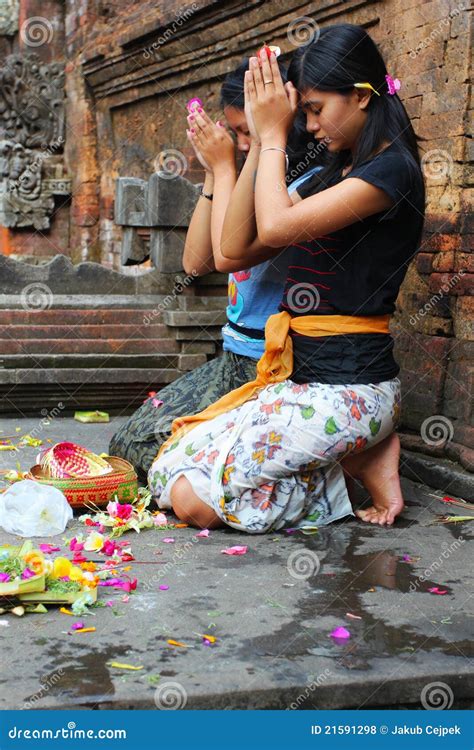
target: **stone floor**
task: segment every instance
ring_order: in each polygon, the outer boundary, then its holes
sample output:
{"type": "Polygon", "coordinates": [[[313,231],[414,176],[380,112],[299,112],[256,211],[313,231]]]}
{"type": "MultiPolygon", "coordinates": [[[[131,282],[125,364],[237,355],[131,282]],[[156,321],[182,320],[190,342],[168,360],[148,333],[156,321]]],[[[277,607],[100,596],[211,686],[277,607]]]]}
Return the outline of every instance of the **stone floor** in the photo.
{"type": "MultiPolygon", "coordinates": [[[[53,608],[46,615],[0,616],[2,643],[1,708],[152,708],[170,705],[192,708],[329,708],[422,707],[437,688],[432,683],[444,683],[441,689],[453,707],[467,708],[472,691],[472,591],[471,559],[468,551],[469,523],[435,526],[430,523],[447,509],[427,486],[402,479],[407,508],[393,529],[374,527],[349,519],[321,529],[315,536],[279,533],[253,537],[230,530],[211,531],[209,538],[196,538],[196,530],[188,528],[165,532],[155,529],[128,535],[136,560],[131,571],[139,585],[127,604],[104,588],[100,592],[101,601],[113,600],[115,605],[91,610],[95,613],[81,619],[96,632],[67,635],[72,619],[53,608]],[[221,555],[222,548],[237,544],[248,544],[248,554],[237,557],[221,555]],[[338,644],[328,634],[337,626],[348,628],[352,637],[338,644]],[[125,671],[107,665],[111,660],[144,667],[139,671],[125,671]],[[215,646],[203,645],[202,633],[216,636],[215,646]],[[445,596],[428,593],[434,585],[448,592],[445,596]],[[183,643],[186,647],[168,645],[168,638],[183,643]],[[163,544],[164,536],[173,536],[174,544],[163,544]]],[[[114,418],[109,425],[85,425],[59,417],[43,428],[35,419],[1,419],[1,436],[34,433],[44,440],[74,440],[100,453],[122,419],[114,418]]],[[[31,467],[38,449],[25,448],[17,453],[0,452],[0,468],[31,467]]],[[[71,537],[81,524],[75,518],[64,536],[71,537]]],[[[0,530],[0,544],[17,540],[0,530]]]]}

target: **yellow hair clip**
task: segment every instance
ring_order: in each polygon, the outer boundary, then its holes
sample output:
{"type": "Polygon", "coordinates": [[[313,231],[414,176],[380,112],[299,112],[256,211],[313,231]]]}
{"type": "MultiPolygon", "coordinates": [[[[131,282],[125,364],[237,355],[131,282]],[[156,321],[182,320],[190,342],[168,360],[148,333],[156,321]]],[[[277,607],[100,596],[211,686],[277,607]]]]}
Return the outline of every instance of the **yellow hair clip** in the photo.
{"type": "Polygon", "coordinates": [[[375,89],[369,82],[366,82],[362,83],[354,83],[353,85],[358,88],[368,88],[372,90],[376,95],[380,96],[380,93],[377,91],[375,89]]]}

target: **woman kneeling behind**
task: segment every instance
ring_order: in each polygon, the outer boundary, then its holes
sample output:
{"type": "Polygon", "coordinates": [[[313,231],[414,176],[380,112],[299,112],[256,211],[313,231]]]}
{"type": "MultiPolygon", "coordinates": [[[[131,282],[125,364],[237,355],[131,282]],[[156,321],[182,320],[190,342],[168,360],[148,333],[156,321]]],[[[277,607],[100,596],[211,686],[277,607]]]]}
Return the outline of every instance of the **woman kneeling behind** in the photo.
{"type": "Polygon", "coordinates": [[[288,256],[288,274],[279,313],[270,318],[266,327],[266,350],[257,367],[257,377],[197,415],[181,420],[149,470],[149,484],[161,508],[172,507],[179,518],[198,526],[228,525],[254,534],[315,521],[320,526],[353,513],[343,471],[361,480],[372,495],[373,506],[356,514],[368,522],[391,525],[403,506],[398,474],[399,442],[395,433],[400,411],[400,384],[388,322],[409,263],[418,249],[424,218],[424,188],[415,134],[377,47],[363,28],[345,25],[324,28],[318,40],[298,50],[288,72],[293,84],[283,84],[274,55],[259,61],[251,57],[245,83],[256,139],[260,144],[255,189],[255,213],[258,236],[253,243],[236,230],[232,198],[225,217],[221,243],[222,255],[231,259],[242,255],[242,243],[260,258],[271,258],[285,245],[288,256]],[[302,187],[303,200],[293,204],[284,187],[286,142],[298,104],[306,114],[308,131],[325,142],[330,159],[328,165],[302,187]]]}

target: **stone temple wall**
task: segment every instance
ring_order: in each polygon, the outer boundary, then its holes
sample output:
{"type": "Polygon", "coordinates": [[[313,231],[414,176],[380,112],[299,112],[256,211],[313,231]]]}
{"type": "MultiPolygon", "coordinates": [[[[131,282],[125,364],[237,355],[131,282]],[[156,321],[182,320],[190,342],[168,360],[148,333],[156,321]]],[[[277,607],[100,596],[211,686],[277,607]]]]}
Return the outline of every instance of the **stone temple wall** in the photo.
{"type": "MultiPolygon", "coordinates": [[[[178,0],[127,2],[120,0],[0,0],[0,64],[12,71],[11,55],[36,56],[57,84],[61,74],[50,67],[64,64],[64,98],[55,90],[54,98],[64,109],[64,140],[53,150],[54,140],[30,145],[24,137],[23,148],[43,149],[42,180],[38,227],[14,225],[0,229],[1,252],[38,261],[62,253],[75,261],[96,261],[109,268],[120,269],[121,228],[113,223],[116,177],[148,178],[158,162],[171,161],[179,172],[196,182],[203,176],[185,140],[184,103],[192,96],[200,96],[214,116],[220,115],[218,93],[223,76],[245,56],[254,52],[263,41],[277,43],[287,56],[319,26],[345,21],[364,25],[381,48],[392,76],[402,79],[401,95],[419,136],[428,191],[426,224],[421,250],[410,269],[401,292],[393,325],[398,358],[402,366],[405,395],[404,422],[408,444],[440,456],[443,452],[472,470],[474,443],[472,420],[473,284],[471,188],[472,138],[466,138],[472,117],[470,80],[471,0],[320,0],[316,2],[269,0],[199,0],[184,3],[178,0]]],[[[9,103],[0,87],[0,129],[8,108],[21,110],[21,102],[9,103]]],[[[33,112],[20,127],[35,131],[33,112]]],[[[8,132],[0,138],[16,141],[8,132]]]]}

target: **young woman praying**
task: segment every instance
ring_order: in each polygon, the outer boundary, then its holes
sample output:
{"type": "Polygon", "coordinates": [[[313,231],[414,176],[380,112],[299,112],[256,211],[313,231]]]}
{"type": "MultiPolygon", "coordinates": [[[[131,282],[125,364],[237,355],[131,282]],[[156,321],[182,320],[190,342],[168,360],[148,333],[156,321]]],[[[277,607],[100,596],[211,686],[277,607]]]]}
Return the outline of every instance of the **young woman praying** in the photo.
{"type": "MultiPolygon", "coordinates": [[[[221,234],[225,213],[237,181],[236,148],[233,139],[223,124],[213,122],[195,99],[195,105],[187,118],[188,126],[187,135],[205,171],[205,180],[186,237],[183,259],[184,271],[189,274],[202,275],[214,270],[229,272],[227,322],[223,329],[223,355],[184,375],[151,397],[125,422],[111,439],[108,453],[125,458],[133,464],[141,480],[146,480],[146,475],[161,445],[171,434],[172,423],[175,418],[201,411],[224,395],[255,377],[257,362],[264,352],[264,328],[268,317],[277,311],[287,275],[287,261],[282,253],[274,252],[261,263],[259,253],[243,244],[241,254],[229,259],[221,253],[221,234]]],[[[238,193],[247,196],[252,217],[255,211],[253,183],[255,166],[252,161],[255,145],[249,131],[244,110],[244,76],[249,64],[247,59],[225,79],[221,93],[221,102],[228,125],[235,135],[237,151],[245,157],[252,153],[239,178],[238,193]]],[[[302,153],[310,138],[294,132],[291,137],[299,149],[293,148],[292,156],[293,172],[299,175],[289,189],[293,200],[300,199],[295,189],[321,167],[314,165],[311,148],[302,153]]]]}
{"type": "MultiPolygon", "coordinates": [[[[424,186],[414,131],[397,92],[401,83],[389,75],[379,49],[363,28],[344,24],[322,29],[319,39],[297,50],[290,74],[293,84],[283,84],[274,55],[251,59],[245,81],[246,95],[260,143],[255,190],[255,216],[258,239],[248,246],[248,253],[270,258],[284,245],[289,256],[288,274],[279,312],[267,321],[265,351],[257,366],[257,378],[194,416],[176,422],[173,436],[164,446],[150,469],[149,484],[161,508],[172,508],[179,518],[198,527],[228,525],[254,534],[314,522],[320,526],[353,513],[343,470],[363,482],[372,497],[372,506],[356,515],[372,524],[391,525],[403,507],[398,471],[399,441],[395,433],[400,413],[400,383],[388,324],[409,262],[418,250],[424,218],[424,186]],[[304,199],[293,205],[284,184],[286,142],[299,104],[306,114],[308,132],[325,142],[330,162],[300,189],[304,199]]],[[[222,254],[230,259],[241,253],[241,239],[225,218],[221,241],[222,254]]]]}

